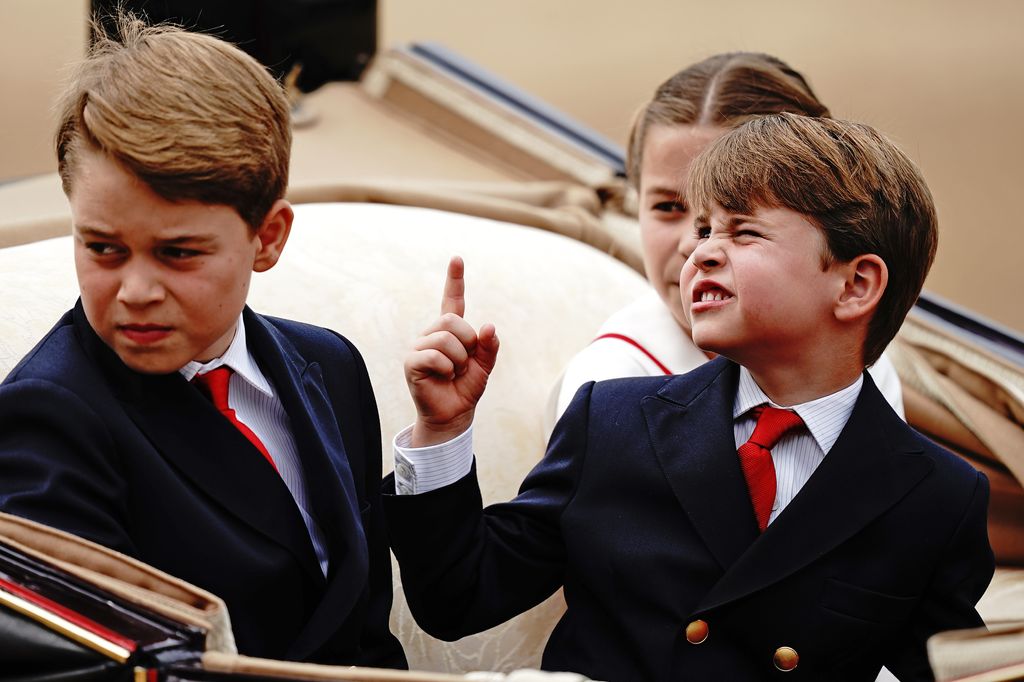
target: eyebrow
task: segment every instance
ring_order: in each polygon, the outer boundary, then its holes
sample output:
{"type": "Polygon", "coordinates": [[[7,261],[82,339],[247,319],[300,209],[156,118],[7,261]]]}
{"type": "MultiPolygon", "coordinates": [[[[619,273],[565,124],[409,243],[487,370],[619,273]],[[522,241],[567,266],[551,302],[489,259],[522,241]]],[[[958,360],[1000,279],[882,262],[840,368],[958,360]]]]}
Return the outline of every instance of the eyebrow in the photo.
{"type": "MultiPolygon", "coordinates": [[[[204,245],[212,243],[216,241],[216,236],[212,234],[188,234],[164,239],[156,239],[162,245],[176,246],[184,244],[195,245],[204,245]]],[[[114,230],[85,226],[78,226],[76,225],[74,229],[82,236],[100,239],[116,239],[120,238],[120,233],[114,230]]]]}
{"type": "Polygon", "coordinates": [[[661,186],[656,186],[645,189],[645,195],[651,195],[653,194],[671,196],[682,198],[684,193],[678,188],[672,188],[661,186]]]}
{"type": "Polygon", "coordinates": [[[203,245],[213,243],[217,238],[213,235],[186,235],[182,236],[157,240],[164,245],[178,245],[182,244],[197,245],[203,245]]]}
{"type": "Polygon", "coordinates": [[[730,213],[729,217],[725,222],[724,228],[730,230],[735,228],[741,224],[754,221],[754,217],[752,215],[744,213],[730,213]]]}
{"type": "Polygon", "coordinates": [[[89,236],[101,238],[114,238],[118,235],[115,231],[92,227],[84,226],[74,225],[74,231],[84,236],[89,236]]]}
{"type": "MultiPolygon", "coordinates": [[[[753,216],[746,214],[730,214],[729,218],[725,223],[723,229],[730,231],[734,230],[738,225],[752,220],[753,216]]],[[[695,228],[704,227],[711,227],[710,212],[703,212],[695,216],[695,228]]]]}

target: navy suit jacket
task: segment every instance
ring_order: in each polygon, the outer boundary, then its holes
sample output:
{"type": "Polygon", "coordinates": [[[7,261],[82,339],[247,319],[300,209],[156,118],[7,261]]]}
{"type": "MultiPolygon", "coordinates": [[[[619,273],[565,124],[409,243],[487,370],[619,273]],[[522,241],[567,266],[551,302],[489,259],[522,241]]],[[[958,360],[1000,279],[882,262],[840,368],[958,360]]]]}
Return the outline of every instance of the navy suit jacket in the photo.
{"type": "Polygon", "coordinates": [[[243,314],[249,349],[278,393],[296,440],[314,515],[328,540],[329,571],[325,580],[307,530],[286,485],[255,449],[181,374],[145,375],[129,370],[91,329],[80,304],[66,314],[0,385],[0,509],[56,527],[125,553],[217,594],[226,601],[241,654],[318,662],[406,667],[402,649],[387,627],[392,596],[389,555],[380,507],[381,458],[379,424],[374,398],[362,358],[347,340],[325,329],[257,315],[247,308],[243,314]]]}
{"type": "Polygon", "coordinates": [[[452,639],[493,626],[537,603],[563,584],[567,610],[549,638],[542,664],[547,669],[576,671],[601,680],[767,680],[779,675],[772,660],[779,646],[795,648],[800,661],[785,679],[872,681],[883,663],[904,682],[930,678],[924,641],[936,631],[981,625],[974,606],[990,580],[994,565],[986,531],[987,479],[961,460],[915,432],[897,417],[868,377],[842,435],[804,487],[763,534],[759,534],[736,452],[732,413],[739,367],[720,358],[684,376],[622,379],[583,386],[554,431],[546,456],[528,476],[515,500],[482,509],[475,473],[450,486],[418,496],[384,495],[390,533],[411,610],[419,623],[432,635],[452,639]],[[684,635],[688,623],[705,620],[710,633],[704,642],[692,645],[684,635]]]}

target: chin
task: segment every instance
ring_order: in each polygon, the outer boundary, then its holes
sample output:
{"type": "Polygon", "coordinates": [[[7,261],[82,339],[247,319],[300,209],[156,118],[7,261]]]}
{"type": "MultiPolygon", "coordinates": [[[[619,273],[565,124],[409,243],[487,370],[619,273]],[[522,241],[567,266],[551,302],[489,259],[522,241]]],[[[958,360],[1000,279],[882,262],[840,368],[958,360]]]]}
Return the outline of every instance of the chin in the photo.
{"type": "Polygon", "coordinates": [[[725,356],[729,357],[729,344],[715,335],[706,332],[702,334],[700,329],[695,330],[691,330],[691,336],[695,345],[703,351],[725,356]]]}
{"type": "MultiPolygon", "coordinates": [[[[699,324],[695,327],[691,326],[690,331],[691,337],[695,345],[696,345],[703,350],[715,350],[710,347],[715,345],[715,335],[710,333],[699,324]]],[[[718,352],[716,349],[714,352],[718,352]]]]}
{"type": "Polygon", "coordinates": [[[141,374],[159,375],[173,373],[188,363],[188,360],[181,361],[177,358],[161,354],[148,354],[126,353],[114,350],[123,363],[131,370],[141,374]]]}

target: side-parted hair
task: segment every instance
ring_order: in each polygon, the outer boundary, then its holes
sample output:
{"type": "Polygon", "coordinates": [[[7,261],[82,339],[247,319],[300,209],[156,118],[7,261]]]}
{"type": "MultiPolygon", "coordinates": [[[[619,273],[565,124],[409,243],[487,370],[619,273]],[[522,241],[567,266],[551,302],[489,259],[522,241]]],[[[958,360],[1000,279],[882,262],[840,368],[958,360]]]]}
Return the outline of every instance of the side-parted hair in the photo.
{"type": "Polygon", "coordinates": [[[828,108],[820,102],[802,75],[780,59],[763,53],[734,52],[711,56],[676,73],[657,88],[651,100],[638,111],[633,120],[627,147],[627,168],[629,180],[634,187],[638,187],[644,142],[650,125],[701,125],[731,128],[759,115],[787,112],[805,115],[826,117],[830,115],[828,108]]]}
{"type": "Polygon", "coordinates": [[[95,39],[85,60],[79,65],[61,99],[55,145],[64,193],[72,195],[77,157],[83,149],[97,150],[117,161],[167,201],[190,200],[233,207],[252,229],[257,229],[275,201],[283,197],[287,186],[291,139],[289,104],[281,87],[260,63],[234,46],[218,38],[167,25],[151,26],[129,13],[115,16],[116,35],[108,35],[98,20],[93,23],[95,39]]]}
{"type": "Polygon", "coordinates": [[[888,268],[888,282],[868,327],[863,354],[864,365],[873,364],[894,337],[918,297],[937,250],[937,219],[932,196],[917,166],[887,138],[866,124],[786,114],[757,117],[713,142],[692,164],[687,190],[699,223],[705,222],[713,204],[717,203],[730,212],[749,213],[757,206],[788,208],[807,217],[823,231],[827,252],[822,254],[822,268],[866,254],[877,254],[888,268]]]}

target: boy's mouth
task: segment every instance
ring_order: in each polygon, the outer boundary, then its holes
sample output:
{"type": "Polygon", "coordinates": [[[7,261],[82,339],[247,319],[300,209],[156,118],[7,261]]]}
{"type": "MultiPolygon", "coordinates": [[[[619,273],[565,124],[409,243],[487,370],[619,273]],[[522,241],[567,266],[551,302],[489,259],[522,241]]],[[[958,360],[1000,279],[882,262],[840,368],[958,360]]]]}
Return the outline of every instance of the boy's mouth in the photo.
{"type": "Polygon", "coordinates": [[[722,291],[705,291],[700,296],[699,302],[719,301],[731,298],[733,297],[731,295],[722,291]]]}
{"type": "Polygon", "coordinates": [[[692,289],[692,293],[691,302],[696,303],[720,302],[734,298],[732,294],[720,285],[713,281],[709,280],[704,280],[695,284],[692,289]]]}
{"type": "Polygon", "coordinates": [[[171,332],[172,328],[167,326],[152,324],[125,324],[117,326],[119,331],[132,341],[143,344],[152,343],[164,338],[171,332]]]}

